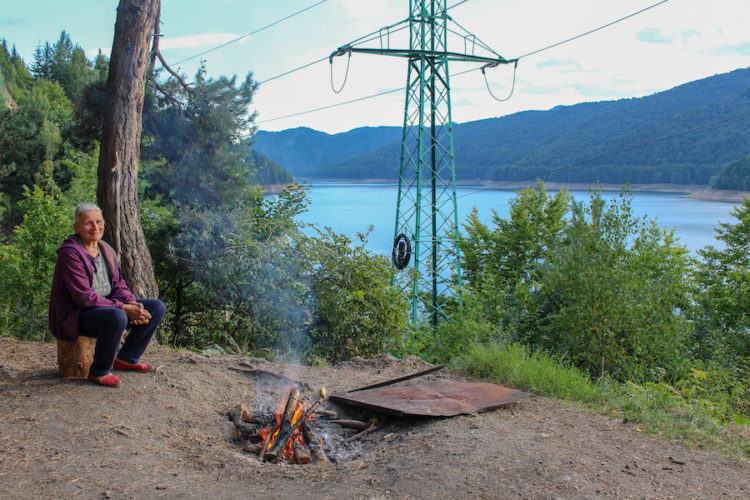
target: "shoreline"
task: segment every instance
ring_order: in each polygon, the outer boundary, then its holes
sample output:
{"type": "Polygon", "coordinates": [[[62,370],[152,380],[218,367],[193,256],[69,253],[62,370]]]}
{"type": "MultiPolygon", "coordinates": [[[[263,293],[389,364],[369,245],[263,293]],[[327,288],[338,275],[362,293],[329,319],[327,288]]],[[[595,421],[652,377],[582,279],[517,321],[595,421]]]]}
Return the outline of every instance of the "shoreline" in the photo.
{"type": "MultiPolygon", "coordinates": [[[[600,187],[603,191],[620,191],[626,187],[633,192],[639,191],[654,192],[683,193],[683,197],[710,201],[733,203],[742,203],[744,198],[750,198],[750,191],[726,190],[718,190],[702,185],[654,184],[624,184],[602,183],[567,183],[545,182],[545,188],[553,190],[567,189],[572,190],[587,190],[600,187]]],[[[455,181],[457,186],[482,186],[490,188],[494,187],[498,189],[511,190],[525,189],[536,185],[536,181],[532,182],[498,182],[478,180],[469,181],[468,180],[455,181]]],[[[313,182],[317,181],[359,184],[396,183],[393,179],[372,178],[360,179],[332,178],[301,178],[294,179],[300,182],[313,182]]]]}

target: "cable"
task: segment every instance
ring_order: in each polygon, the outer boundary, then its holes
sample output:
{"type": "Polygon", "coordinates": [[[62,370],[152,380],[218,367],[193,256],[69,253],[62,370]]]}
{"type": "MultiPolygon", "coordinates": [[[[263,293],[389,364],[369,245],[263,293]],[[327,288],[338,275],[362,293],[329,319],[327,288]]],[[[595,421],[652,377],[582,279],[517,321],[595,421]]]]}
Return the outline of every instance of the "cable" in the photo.
{"type": "Polygon", "coordinates": [[[488,190],[496,189],[504,187],[520,182],[529,181],[546,175],[582,165],[614,156],[627,152],[653,145],[658,143],[697,131],[719,125],[748,116],[750,116],[750,111],[697,127],[666,136],[630,147],[564,166],[548,170],[534,176],[499,184],[497,185],[479,189],[457,196],[460,198],[488,190]]]}
{"type": "Polygon", "coordinates": [[[324,61],[328,59],[328,56],[326,56],[321,58],[293,69],[266,79],[257,84],[262,85],[268,82],[282,77],[295,72],[306,68],[324,61]]]}
{"type": "Polygon", "coordinates": [[[328,1],[326,0],[321,0],[304,8],[287,16],[255,30],[212,48],[195,55],[189,57],[181,60],[173,64],[174,66],[196,58],[229,45],[236,42],[265,30],[302,13],[328,1]]]}
{"type": "Polygon", "coordinates": [[[496,97],[490,88],[487,78],[485,70],[488,67],[492,67],[497,66],[497,64],[487,65],[482,66],[481,69],[488,92],[492,98],[499,102],[503,102],[509,100],[512,96],[515,88],[517,67],[518,65],[518,58],[514,62],[514,67],[512,85],[511,89],[508,95],[504,98],[500,98],[496,97]]]}
{"type": "MultiPolygon", "coordinates": [[[[407,87],[401,87],[362,97],[339,103],[322,107],[316,108],[295,113],[259,121],[254,123],[258,124],[269,122],[302,115],[345,105],[366,100],[395,92],[404,91],[407,87]]],[[[481,70],[481,67],[477,67],[459,72],[454,74],[453,77],[455,77],[476,71],[481,70]]],[[[289,71],[292,72],[322,61],[328,58],[323,58],[296,69],[289,71]]],[[[285,74],[282,74],[272,78],[277,78],[285,74]]]]}
{"type": "Polygon", "coordinates": [[[667,2],[668,0],[663,0],[656,3],[618,19],[583,33],[540,49],[538,49],[518,57],[515,59],[520,59],[551,49],[569,42],[583,37],[603,29],[640,14],[667,2]]]}
{"type": "Polygon", "coordinates": [[[339,94],[343,89],[347,81],[350,67],[351,55],[351,50],[348,50],[348,56],[346,64],[346,68],[344,78],[340,88],[338,90],[334,87],[333,76],[333,65],[332,61],[335,54],[329,55],[330,71],[330,80],[331,88],[334,93],[339,94]]]}
{"type": "Polygon", "coordinates": [[[310,113],[329,109],[361,101],[399,91],[405,90],[405,86],[401,88],[393,89],[375,94],[351,100],[304,111],[278,117],[257,121],[256,124],[266,123],[283,119],[302,115],[310,113]]]}

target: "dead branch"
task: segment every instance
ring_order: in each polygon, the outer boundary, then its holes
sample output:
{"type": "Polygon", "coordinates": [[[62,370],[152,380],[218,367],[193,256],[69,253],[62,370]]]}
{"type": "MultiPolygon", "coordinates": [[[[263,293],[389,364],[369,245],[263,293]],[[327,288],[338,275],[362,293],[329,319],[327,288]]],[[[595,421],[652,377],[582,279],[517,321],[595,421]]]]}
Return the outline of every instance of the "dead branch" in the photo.
{"type": "Polygon", "coordinates": [[[194,95],[194,92],[182,78],[179,74],[178,74],[170,67],[161,54],[159,50],[154,50],[155,53],[162,65],[172,76],[176,78],[181,85],[190,95],[194,95]]]}
{"type": "Polygon", "coordinates": [[[371,424],[370,422],[365,422],[357,420],[328,420],[328,422],[336,424],[341,426],[358,430],[364,430],[368,428],[371,424]]]}
{"type": "Polygon", "coordinates": [[[344,439],[344,442],[349,443],[357,440],[376,430],[376,421],[372,421],[374,422],[366,429],[348,438],[344,439]]]}

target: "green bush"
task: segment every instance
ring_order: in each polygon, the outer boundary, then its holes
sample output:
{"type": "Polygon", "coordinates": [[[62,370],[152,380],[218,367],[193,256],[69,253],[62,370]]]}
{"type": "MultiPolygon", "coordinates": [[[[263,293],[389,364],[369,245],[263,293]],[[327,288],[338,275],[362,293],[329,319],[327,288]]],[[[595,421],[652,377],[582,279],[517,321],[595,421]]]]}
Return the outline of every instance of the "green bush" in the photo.
{"type": "Polygon", "coordinates": [[[72,220],[72,209],[62,199],[61,195],[56,191],[50,194],[35,186],[32,191],[27,189],[20,206],[24,214],[22,222],[15,228],[12,243],[0,246],[0,273],[3,277],[0,288],[0,331],[27,340],[49,340],[51,336],[48,330],[48,311],[50,287],[56,258],[56,250],[71,230],[72,220]]]}
{"type": "Polygon", "coordinates": [[[360,242],[355,245],[345,236],[337,234],[327,228],[310,240],[308,249],[311,266],[311,302],[314,306],[313,321],[310,330],[310,338],[312,342],[312,355],[334,362],[357,356],[370,356],[393,348],[399,340],[408,319],[408,302],[391,283],[396,273],[389,260],[380,255],[375,255],[365,250],[366,235],[360,235],[360,242]]]}

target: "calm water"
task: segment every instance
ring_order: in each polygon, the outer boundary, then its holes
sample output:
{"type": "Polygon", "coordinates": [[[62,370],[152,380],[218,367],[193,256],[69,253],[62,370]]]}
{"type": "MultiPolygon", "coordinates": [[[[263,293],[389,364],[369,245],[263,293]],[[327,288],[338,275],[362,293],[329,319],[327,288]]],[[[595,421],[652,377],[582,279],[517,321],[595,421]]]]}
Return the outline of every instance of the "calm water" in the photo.
{"type": "MultiPolygon", "coordinates": [[[[398,188],[397,184],[369,184],[334,182],[315,182],[310,187],[309,194],[310,202],[309,211],[300,217],[302,221],[330,227],[335,231],[354,238],[358,232],[365,233],[371,224],[373,229],[368,240],[368,248],[379,253],[390,254],[393,236],[398,188]]],[[[730,212],[736,204],[684,198],[678,193],[635,192],[632,199],[632,208],[636,216],[646,215],[664,228],[675,229],[680,242],[693,252],[710,244],[719,247],[714,228],[721,222],[733,221],[730,212]]],[[[480,187],[457,187],[459,222],[463,223],[471,210],[476,206],[481,221],[490,224],[493,209],[503,218],[509,218],[509,201],[516,193],[512,190],[484,190],[480,187]]],[[[587,191],[570,191],[577,201],[588,201],[589,196],[587,191]]],[[[606,200],[617,198],[619,192],[602,192],[606,200]]]]}

